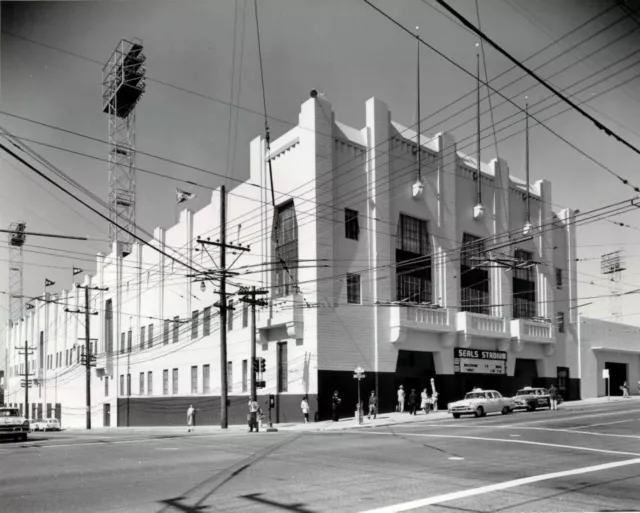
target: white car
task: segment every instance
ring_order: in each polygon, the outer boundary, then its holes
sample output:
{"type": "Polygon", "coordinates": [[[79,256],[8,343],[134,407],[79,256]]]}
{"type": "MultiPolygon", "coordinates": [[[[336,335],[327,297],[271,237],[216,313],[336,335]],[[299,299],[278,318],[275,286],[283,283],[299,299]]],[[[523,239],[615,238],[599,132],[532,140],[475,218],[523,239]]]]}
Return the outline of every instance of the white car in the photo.
{"type": "Polygon", "coordinates": [[[472,414],[476,417],[482,417],[489,413],[497,413],[508,414],[513,412],[515,408],[515,404],[512,399],[504,397],[498,392],[494,390],[486,390],[476,389],[471,392],[468,392],[463,400],[453,402],[448,404],[448,412],[452,414],[456,419],[465,414],[472,414]]]}
{"type": "Polygon", "coordinates": [[[26,418],[22,416],[17,408],[5,407],[0,407],[0,437],[19,439],[25,441],[27,440],[27,435],[30,429],[29,422],[26,418]]]}
{"type": "Polygon", "coordinates": [[[33,431],[59,431],[61,428],[60,423],[57,419],[53,418],[47,419],[38,419],[34,421],[31,425],[33,431]]]}

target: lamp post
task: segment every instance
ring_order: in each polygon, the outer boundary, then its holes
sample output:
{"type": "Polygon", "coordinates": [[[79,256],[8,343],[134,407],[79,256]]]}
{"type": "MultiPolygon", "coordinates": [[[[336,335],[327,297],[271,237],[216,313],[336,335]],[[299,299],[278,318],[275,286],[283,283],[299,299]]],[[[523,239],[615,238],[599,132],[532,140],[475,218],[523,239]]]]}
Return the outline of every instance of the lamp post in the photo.
{"type": "Polygon", "coordinates": [[[358,401],[357,405],[356,416],[358,424],[363,424],[363,416],[361,400],[360,388],[360,384],[361,380],[365,377],[364,370],[362,367],[357,367],[354,371],[354,378],[357,379],[358,397],[358,401]]]}

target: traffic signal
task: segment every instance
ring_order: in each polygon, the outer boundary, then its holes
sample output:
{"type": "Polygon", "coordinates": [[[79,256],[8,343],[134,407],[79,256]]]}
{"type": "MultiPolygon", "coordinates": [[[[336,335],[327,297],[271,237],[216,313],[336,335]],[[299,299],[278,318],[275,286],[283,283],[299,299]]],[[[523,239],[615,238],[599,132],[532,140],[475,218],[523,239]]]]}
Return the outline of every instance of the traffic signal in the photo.
{"type": "Polygon", "coordinates": [[[253,363],[253,367],[254,373],[258,373],[259,371],[259,358],[254,357],[253,363]]]}
{"type": "MultiPolygon", "coordinates": [[[[270,394],[269,395],[269,408],[275,408],[275,399],[274,395],[270,394]]],[[[264,362],[264,359],[263,360],[264,362]]]]}
{"type": "Polygon", "coordinates": [[[263,374],[265,372],[266,368],[266,360],[263,358],[261,358],[260,361],[260,370],[263,374]]]}

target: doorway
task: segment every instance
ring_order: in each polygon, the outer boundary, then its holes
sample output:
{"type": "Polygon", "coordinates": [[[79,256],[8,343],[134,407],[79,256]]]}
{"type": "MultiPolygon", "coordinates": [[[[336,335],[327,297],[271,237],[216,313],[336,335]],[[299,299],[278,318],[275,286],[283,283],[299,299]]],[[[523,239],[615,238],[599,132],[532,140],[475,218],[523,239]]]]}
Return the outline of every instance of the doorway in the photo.
{"type": "Polygon", "coordinates": [[[110,404],[103,404],[103,426],[106,427],[110,427],[110,404]]]}
{"type": "Polygon", "coordinates": [[[605,362],[604,368],[609,370],[609,376],[610,396],[619,396],[623,395],[621,388],[625,381],[627,381],[627,364],[614,362],[605,362]]]}

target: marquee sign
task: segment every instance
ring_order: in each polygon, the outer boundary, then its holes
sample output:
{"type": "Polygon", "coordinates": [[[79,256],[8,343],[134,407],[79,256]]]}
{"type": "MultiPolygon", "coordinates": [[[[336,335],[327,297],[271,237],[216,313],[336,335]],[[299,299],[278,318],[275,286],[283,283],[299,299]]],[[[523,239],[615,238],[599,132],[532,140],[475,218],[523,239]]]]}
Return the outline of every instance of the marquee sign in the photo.
{"type": "Polygon", "coordinates": [[[506,375],[507,352],[501,351],[477,350],[473,349],[454,348],[454,373],[485,374],[506,375]]]}

